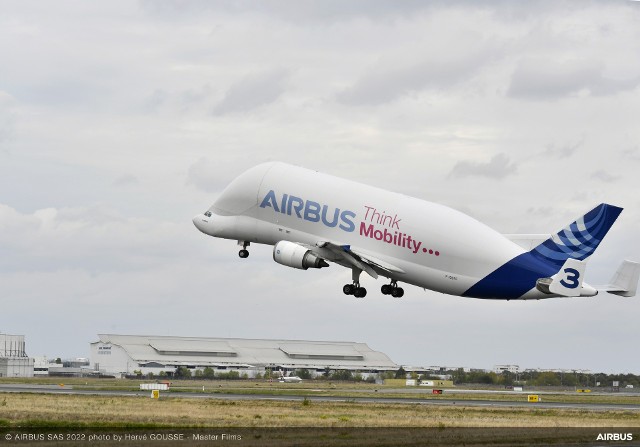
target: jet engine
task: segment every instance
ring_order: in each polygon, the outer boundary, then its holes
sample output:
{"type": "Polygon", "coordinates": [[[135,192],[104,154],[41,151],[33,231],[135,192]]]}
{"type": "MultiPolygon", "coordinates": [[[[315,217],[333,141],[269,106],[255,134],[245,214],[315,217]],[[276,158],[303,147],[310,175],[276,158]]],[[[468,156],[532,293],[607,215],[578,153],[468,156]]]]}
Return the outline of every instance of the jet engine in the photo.
{"type": "Polygon", "coordinates": [[[273,255],[274,261],[280,264],[291,267],[305,270],[309,268],[317,268],[328,267],[329,265],[326,261],[318,257],[317,255],[307,248],[299,244],[288,241],[280,241],[274,246],[273,255]]]}

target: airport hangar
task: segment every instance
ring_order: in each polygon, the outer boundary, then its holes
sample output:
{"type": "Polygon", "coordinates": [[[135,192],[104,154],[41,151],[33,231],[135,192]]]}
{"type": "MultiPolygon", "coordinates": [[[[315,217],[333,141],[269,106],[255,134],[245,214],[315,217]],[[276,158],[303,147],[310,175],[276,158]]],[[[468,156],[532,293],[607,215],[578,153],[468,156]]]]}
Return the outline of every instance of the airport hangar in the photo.
{"type": "Polygon", "coordinates": [[[133,374],[138,371],[145,375],[149,373],[172,376],[178,367],[187,367],[193,374],[198,370],[203,370],[208,367],[213,369],[215,373],[226,373],[234,371],[252,378],[269,370],[286,374],[298,369],[308,369],[312,377],[324,374],[327,369],[332,371],[347,370],[364,378],[388,371],[397,371],[400,367],[385,354],[371,349],[365,343],[324,341],[277,340],[189,337],[98,334],[99,340],[90,344],[90,361],[95,373],[120,377],[133,374]]]}

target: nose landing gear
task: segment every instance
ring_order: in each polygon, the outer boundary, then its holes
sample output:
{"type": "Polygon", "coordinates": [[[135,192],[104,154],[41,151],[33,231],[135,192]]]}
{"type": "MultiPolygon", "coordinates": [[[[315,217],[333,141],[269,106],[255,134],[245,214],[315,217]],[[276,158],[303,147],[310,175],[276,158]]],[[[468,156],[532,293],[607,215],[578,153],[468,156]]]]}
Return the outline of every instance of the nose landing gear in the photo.
{"type": "Polygon", "coordinates": [[[243,247],[238,253],[239,257],[243,259],[248,258],[249,256],[249,251],[245,248],[250,245],[250,242],[244,241],[238,241],[238,245],[240,245],[243,247]]]}
{"type": "Polygon", "coordinates": [[[386,295],[390,295],[395,298],[399,298],[403,296],[404,292],[403,288],[397,286],[397,281],[393,280],[392,280],[390,284],[386,284],[381,287],[381,290],[382,294],[386,295]]]}

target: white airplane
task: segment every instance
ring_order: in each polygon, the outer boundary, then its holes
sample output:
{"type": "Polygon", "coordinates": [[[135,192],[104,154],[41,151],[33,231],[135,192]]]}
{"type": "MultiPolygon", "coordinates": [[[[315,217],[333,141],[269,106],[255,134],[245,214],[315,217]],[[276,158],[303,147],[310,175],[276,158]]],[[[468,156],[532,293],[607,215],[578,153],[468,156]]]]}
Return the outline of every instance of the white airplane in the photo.
{"type": "Polygon", "coordinates": [[[284,383],[298,383],[302,382],[302,379],[300,377],[296,376],[286,376],[282,375],[278,380],[279,382],[284,383]]]}
{"type": "Polygon", "coordinates": [[[624,260],[608,286],[594,287],[583,282],[586,260],[593,253],[623,208],[602,203],[554,235],[503,235],[465,214],[444,206],[283,163],[271,162],[253,167],[232,181],[208,211],[193,218],[194,225],[206,235],[238,241],[240,258],[249,257],[249,243],[274,244],[273,259],[278,263],[298,269],[322,268],[334,263],[352,270],[352,283],[344,285],[343,292],[361,299],[367,292],[360,282],[361,273],[365,272],[373,278],[386,277],[391,281],[380,288],[382,293],[399,299],[405,291],[397,284],[401,282],[452,295],[489,299],[539,299],[557,297],[596,296],[599,290],[627,297],[635,296],[640,272],[640,263],[624,260]]]}

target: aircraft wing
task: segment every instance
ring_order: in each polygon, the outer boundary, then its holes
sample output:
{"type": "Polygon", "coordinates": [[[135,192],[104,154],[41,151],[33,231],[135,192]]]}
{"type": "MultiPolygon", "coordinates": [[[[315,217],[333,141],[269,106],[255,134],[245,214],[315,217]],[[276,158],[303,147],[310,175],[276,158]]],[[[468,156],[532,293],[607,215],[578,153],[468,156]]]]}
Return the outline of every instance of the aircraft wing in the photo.
{"type": "Polygon", "coordinates": [[[319,248],[330,251],[338,259],[328,259],[335,261],[340,261],[365,272],[377,280],[378,274],[376,270],[383,271],[389,273],[404,273],[403,270],[391,264],[368,255],[365,255],[351,249],[350,245],[340,245],[326,241],[321,241],[316,244],[319,248]]]}

